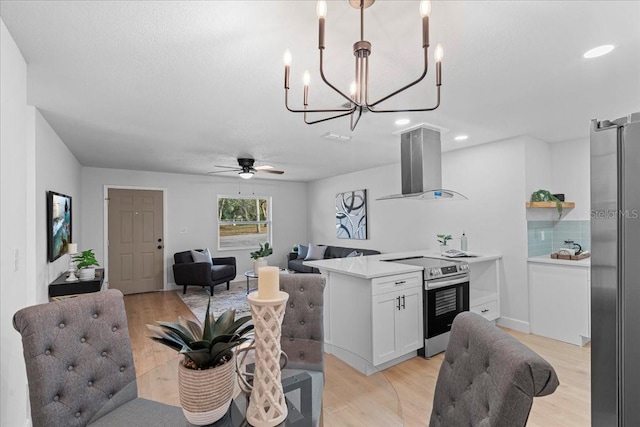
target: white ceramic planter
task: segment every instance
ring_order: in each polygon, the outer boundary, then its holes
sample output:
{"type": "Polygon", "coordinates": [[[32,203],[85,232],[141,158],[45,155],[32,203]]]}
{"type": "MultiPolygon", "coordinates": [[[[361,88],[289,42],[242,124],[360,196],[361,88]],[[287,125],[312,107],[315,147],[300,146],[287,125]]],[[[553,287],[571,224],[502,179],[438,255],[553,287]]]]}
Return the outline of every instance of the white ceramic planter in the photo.
{"type": "Polygon", "coordinates": [[[84,268],[79,270],[79,280],[94,280],[95,278],[95,268],[91,267],[92,268],[84,268]]]}
{"type": "Polygon", "coordinates": [[[253,265],[253,271],[257,274],[259,274],[259,269],[268,265],[267,262],[266,258],[262,257],[261,258],[255,259],[253,265]]]}

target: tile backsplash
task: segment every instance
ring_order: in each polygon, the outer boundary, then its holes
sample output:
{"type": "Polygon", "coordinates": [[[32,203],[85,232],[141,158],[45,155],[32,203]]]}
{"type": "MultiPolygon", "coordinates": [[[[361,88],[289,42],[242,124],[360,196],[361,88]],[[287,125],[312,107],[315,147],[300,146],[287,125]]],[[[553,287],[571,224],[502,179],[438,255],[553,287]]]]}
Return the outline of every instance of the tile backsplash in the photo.
{"type": "Polygon", "coordinates": [[[528,257],[550,254],[563,247],[565,240],[572,240],[576,243],[580,244],[583,250],[590,250],[591,246],[591,233],[589,220],[562,220],[558,221],[527,221],[528,243],[528,257]]]}

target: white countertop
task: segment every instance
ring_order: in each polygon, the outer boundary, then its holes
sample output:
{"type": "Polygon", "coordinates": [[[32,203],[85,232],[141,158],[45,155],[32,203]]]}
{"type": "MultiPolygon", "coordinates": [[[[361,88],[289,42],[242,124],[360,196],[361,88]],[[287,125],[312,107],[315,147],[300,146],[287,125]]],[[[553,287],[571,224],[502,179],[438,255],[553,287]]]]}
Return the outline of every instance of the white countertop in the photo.
{"type": "Polygon", "coordinates": [[[580,267],[589,268],[591,257],[580,260],[575,260],[555,259],[551,258],[549,254],[527,258],[527,261],[533,263],[547,264],[556,265],[564,265],[576,267],[580,267]]]}
{"type": "Polygon", "coordinates": [[[304,264],[322,270],[340,273],[366,279],[422,271],[422,267],[392,262],[385,262],[384,260],[422,256],[454,260],[463,260],[470,264],[497,260],[503,256],[496,254],[479,254],[475,257],[449,258],[441,256],[431,250],[418,250],[413,251],[393,253],[347,258],[342,258],[328,259],[313,261],[305,261],[304,264]]]}

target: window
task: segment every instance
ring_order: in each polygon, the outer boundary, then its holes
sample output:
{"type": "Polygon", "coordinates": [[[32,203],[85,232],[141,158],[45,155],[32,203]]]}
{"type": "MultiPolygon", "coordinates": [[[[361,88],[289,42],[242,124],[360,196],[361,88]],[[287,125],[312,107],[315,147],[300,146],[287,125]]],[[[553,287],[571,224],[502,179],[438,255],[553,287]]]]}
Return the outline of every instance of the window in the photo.
{"type": "Polygon", "coordinates": [[[271,197],[244,197],[218,196],[218,250],[250,249],[254,250],[266,242],[271,243],[271,197]]]}

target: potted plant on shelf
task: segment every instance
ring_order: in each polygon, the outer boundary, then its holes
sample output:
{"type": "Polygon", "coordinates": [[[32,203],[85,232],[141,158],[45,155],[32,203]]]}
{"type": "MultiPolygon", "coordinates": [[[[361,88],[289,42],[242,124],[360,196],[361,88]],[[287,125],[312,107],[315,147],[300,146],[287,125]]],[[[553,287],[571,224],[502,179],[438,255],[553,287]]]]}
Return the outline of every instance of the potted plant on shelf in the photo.
{"type": "Polygon", "coordinates": [[[260,248],[255,251],[250,253],[251,258],[254,260],[254,272],[259,275],[259,268],[267,266],[267,262],[265,258],[273,253],[273,250],[269,243],[266,241],[264,245],[260,244],[260,248]]]}
{"type": "Polygon", "coordinates": [[[541,189],[532,193],[530,202],[544,202],[548,201],[551,202],[555,202],[558,213],[558,217],[560,220],[563,210],[562,201],[556,197],[547,190],[541,189]]]}
{"type": "Polygon", "coordinates": [[[79,272],[79,280],[93,280],[95,277],[95,267],[99,267],[99,264],[96,259],[94,253],[92,249],[88,249],[72,256],[72,260],[76,263],[76,267],[79,272]]]}
{"type": "Polygon", "coordinates": [[[244,325],[251,320],[251,316],[245,316],[235,320],[235,309],[227,310],[216,320],[210,309],[210,298],[205,315],[203,329],[198,323],[179,317],[177,322],[158,321],[156,325],[146,325],[156,335],[149,338],[176,350],[185,356],[179,363],[178,381],[180,400],[184,415],[192,425],[209,425],[222,418],[227,411],[233,397],[236,376],[235,347],[248,340],[248,334],[255,327],[252,323],[244,325]]]}

